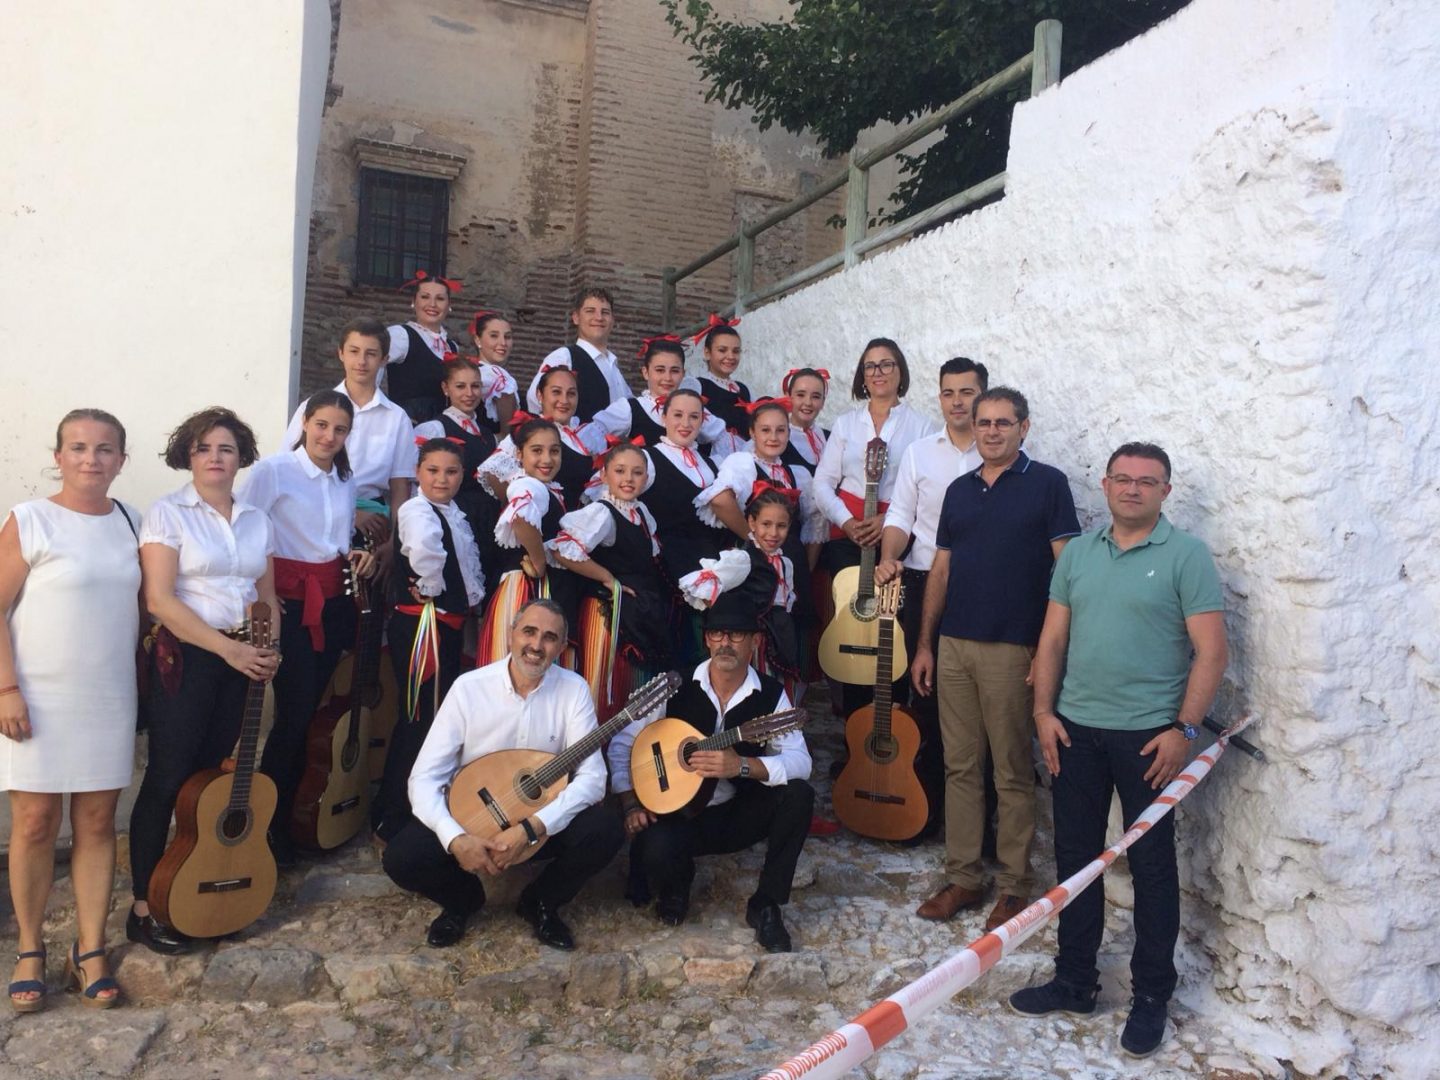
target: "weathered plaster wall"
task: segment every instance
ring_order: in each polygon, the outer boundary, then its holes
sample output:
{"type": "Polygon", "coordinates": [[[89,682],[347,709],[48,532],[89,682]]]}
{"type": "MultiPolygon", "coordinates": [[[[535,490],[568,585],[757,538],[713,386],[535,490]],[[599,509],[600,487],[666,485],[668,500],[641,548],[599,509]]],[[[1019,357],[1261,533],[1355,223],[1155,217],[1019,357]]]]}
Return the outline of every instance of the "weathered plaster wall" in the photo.
{"type": "Polygon", "coordinates": [[[1176,460],[1172,518],[1210,543],[1225,576],[1233,657],[1220,712],[1254,711],[1270,765],[1230,755],[1181,813],[1186,936],[1182,997],[1307,1074],[1428,1076],[1440,1069],[1433,1029],[1440,1016],[1440,916],[1430,898],[1437,856],[1433,825],[1440,802],[1433,728],[1440,690],[1440,559],[1432,528],[1440,517],[1439,330],[1431,317],[1440,237],[1440,18],[1422,0],[1197,0],[1179,15],[1016,110],[1004,201],[746,317],[746,376],[766,387],[802,361],[849,373],[867,337],[895,336],[913,357],[925,402],[939,361],[965,352],[1029,395],[1043,456],[1066,470],[1091,523],[1104,512],[1098,482],[1109,450],[1132,437],[1162,442],[1176,460]]]}

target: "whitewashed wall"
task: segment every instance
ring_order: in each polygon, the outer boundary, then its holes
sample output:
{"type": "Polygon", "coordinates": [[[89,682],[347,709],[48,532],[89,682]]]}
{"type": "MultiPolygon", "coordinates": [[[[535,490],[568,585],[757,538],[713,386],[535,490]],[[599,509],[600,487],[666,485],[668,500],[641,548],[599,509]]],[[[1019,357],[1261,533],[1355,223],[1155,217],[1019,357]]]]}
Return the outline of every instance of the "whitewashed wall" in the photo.
{"type": "Polygon", "coordinates": [[[61,0],[45,4],[4,4],[0,19],[6,61],[0,67],[0,116],[6,117],[0,149],[0,321],[6,332],[0,366],[0,510],[54,488],[45,472],[58,418],[72,407],[97,406],[114,412],[129,428],[131,459],[114,492],[142,506],[180,481],[157,460],[166,433],[190,411],[218,402],[232,407],[254,427],[266,448],[279,442],[298,365],[298,323],[315,155],[328,61],[330,22],[325,0],[275,0],[202,6],[170,0],[118,5],[61,0]]]}
{"type": "Polygon", "coordinates": [[[1440,689],[1440,548],[1433,536],[1440,513],[1440,327],[1434,317],[1440,209],[1440,18],[1425,0],[1197,0],[1179,15],[1016,110],[1003,202],[745,317],[746,379],[769,390],[788,367],[817,362],[835,371],[841,395],[867,337],[894,336],[914,359],[916,393],[932,410],[935,367],[951,354],[969,354],[1030,396],[1041,455],[1066,470],[1091,523],[1104,511],[1098,483],[1109,450],[1134,437],[1163,443],[1176,462],[1172,518],[1210,543],[1226,580],[1234,656],[1222,711],[1254,710],[1271,765],[1230,755],[1182,814],[1186,939],[1182,998],[1308,1074],[1434,1076],[1440,1069],[1440,913],[1432,900],[1440,791],[1435,720],[1440,689]]]}

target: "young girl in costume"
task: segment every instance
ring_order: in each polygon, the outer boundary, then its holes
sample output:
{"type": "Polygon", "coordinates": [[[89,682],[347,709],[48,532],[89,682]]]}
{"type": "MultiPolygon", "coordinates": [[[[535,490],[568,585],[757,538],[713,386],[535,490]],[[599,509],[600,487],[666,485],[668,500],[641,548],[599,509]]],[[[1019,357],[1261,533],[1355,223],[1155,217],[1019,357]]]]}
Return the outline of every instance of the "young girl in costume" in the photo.
{"type": "Polygon", "coordinates": [[[447,354],[459,351],[443,325],[450,312],[452,296],[459,290],[460,282],[432,275],[424,270],[417,270],[414,278],[402,285],[402,289],[415,288],[412,305],[414,318],[405,323],[390,326],[386,371],[386,395],[410,415],[413,424],[431,419],[445,407],[438,390],[441,379],[441,366],[447,354]]]}
{"type": "Polygon", "coordinates": [[[743,407],[753,399],[750,390],[744,383],[733,379],[741,358],[741,339],[734,327],[739,323],[739,318],[726,320],[712,313],[707,327],[692,338],[693,343],[701,344],[706,370],[698,378],[698,386],[708,409],[724,423],[728,434],[713,442],[711,452],[717,462],[743,446],[747,437],[749,419],[743,407]]]}
{"type": "MultiPolygon", "coordinates": [[[[560,436],[561,458],[555,478],[561,489],[567,507],[578,507],[595,471],[594,458],[609,446],[604,427],[593,421],[581,422],[574,416],[579,399],[575,373],[569,368],[555,367],[542,370],[537,386],[542,412],[541,419],[552,422],[560,436]]],[[[496,453],[481,470],[493,476],[496,483],[505,483],[521,471],[513,439],[508,437],[500,443],[496,453]]],[[[527,413],[517,412],[511,420],[523,423],[532,419],[527,413]]]]}
{"type": "Polygon", "coordinates": [[[791,401],[789,443],[782,458],[786,465],[802,465],[813,475],[825,446],[829,433],[818,425],[818,417],[824,406],[828,391],[829,373],[826,369],[800,368],[790,370],[781,381],[781,395],[791,401]]]}
{"type": "MultiPolygon", "coordinates": [[[[604,427],[608,435],[618,438],[640,437],[646,447],[654,446],[666,433],[663,416],[665,402],[670,394],[681,385],[684,378],[684,350],[682,340],[674,334],[645,338],[637,354],[641,360],[646,389],[640,396],[619,400],[597,413],[594,420],[604,427]]],[[[725,428],[723,421],[707,412],[703,416],[698,438],[699,444],[708,445],[724,436],[725,428]]]]}
{"type": "Polygon", "coordinates": [[[482,413],[486,426],[497,435],[508,428],[517,406],[518,387],[515,379],[504,367],[512,346],[513,334],[511,323],[497,312],[483,310],[476,313],[468,326],[478,354],[478,365],[482,381],[482,413]]]}

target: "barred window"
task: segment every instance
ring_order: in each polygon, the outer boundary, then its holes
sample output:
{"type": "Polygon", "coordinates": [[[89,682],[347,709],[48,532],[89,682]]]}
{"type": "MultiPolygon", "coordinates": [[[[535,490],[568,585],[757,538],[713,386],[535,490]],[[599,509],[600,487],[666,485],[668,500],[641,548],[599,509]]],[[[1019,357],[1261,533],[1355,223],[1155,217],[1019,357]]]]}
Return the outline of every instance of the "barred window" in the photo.
{"type": "Polygon", "coordinates": [[[433,275],[444,275],[449,201],[449,180],[405,174],[364,167],[360,169],[359,221],[357,230],[356,283],[393,287],[411,278],[417,269],[424,269],[433,275]]]}

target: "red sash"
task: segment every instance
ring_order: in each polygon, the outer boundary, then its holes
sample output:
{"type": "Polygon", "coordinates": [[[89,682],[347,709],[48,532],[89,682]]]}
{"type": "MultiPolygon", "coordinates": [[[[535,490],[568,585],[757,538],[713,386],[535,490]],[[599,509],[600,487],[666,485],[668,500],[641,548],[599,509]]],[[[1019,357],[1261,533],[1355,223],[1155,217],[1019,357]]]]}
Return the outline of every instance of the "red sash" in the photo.
{"type": "MultiPolygon", "coordinates": [[[[865,501],[863,497],[855,495],[840,487],[837,491],[838,496],[855,519],[864,520],[865,501]]],[[[842,529],[832,525],[829,534],[831,539],[842,539],[846,535],[842,529]]],[[[876,515],[883,517],[888,509],[889,501],[877,501],[876,515]]]]}
{"type": "Polygon", "coordinates": [[[318,652],[324,651],[325,645],[322,614],[325,600],[342,594],[344,590],[344,572],[345,560],[340,556],[327,563],[311,563],[278,557],[274,558],[276,594],[282,599],[303,601],[301,624],[309,630],[313,648],[318,652]]]}
{"type": "MultiPolygon", "coordinates": [[[[438,622],[454,630],[462,630],[466,619],[466,614],[442,611],[437,608],[435,614],[438,622]]],[[[400,613],[416,617],[420,616],[423,611],[423,606],[416,604],[396,605],[395,610],[400,613]]]]}

